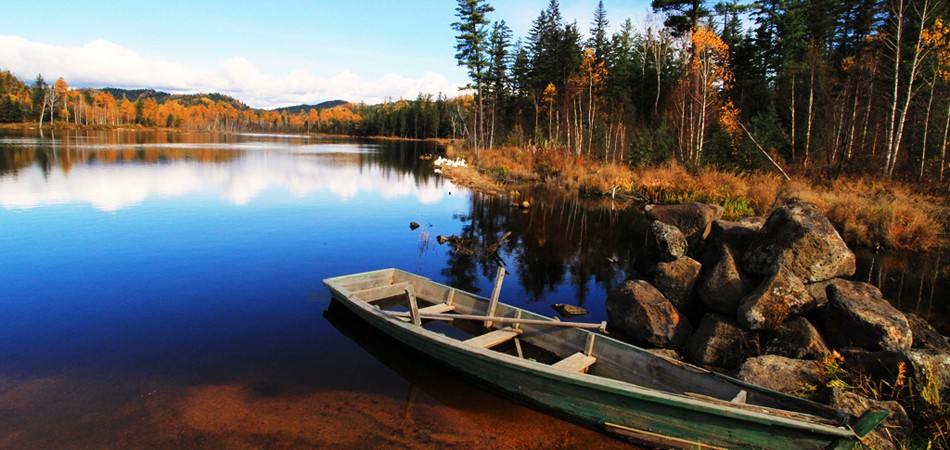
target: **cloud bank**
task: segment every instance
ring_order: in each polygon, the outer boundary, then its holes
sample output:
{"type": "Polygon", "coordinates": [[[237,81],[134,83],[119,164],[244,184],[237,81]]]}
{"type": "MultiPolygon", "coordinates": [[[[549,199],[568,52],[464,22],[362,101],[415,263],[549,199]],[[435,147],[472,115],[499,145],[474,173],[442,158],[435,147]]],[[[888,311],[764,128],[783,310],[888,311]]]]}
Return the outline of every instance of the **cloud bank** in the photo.
{"type": "Polygon", "coordinates": [[[317,103],[328,100],[341,99],[356,102],[379,103],[387,99],[415,98],[419,93],[457,95],[460,85],[451,82],[442,74],[426,71],[417,79],[395,74],[388,74],[379,79],[364,80],[356,73],[345,71],[331,77],[323,77],[301,70],[294,70],[280,78],[265,74],[243,57],[234,57],[218,61],[214,70],[201,70],[171,61],[146,59],[133,50],[106,40],[95,40],[78,47],[63,47],[30,41],[20,36],[0,36],[0,69],[10,70],[16,76],[29,83],[40,73],[51,81],[61,76],[73,87],[151,88],[176,93],[216,92],[229,95],[253,107],[266,108],[317,103]]]}

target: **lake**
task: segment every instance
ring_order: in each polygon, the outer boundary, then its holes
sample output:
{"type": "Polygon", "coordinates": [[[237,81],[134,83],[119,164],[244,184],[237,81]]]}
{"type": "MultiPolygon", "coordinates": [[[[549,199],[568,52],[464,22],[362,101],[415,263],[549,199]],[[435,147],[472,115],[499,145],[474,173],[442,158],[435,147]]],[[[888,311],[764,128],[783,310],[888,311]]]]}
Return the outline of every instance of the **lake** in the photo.
{"type": "MultiPolygon", "coordinates": [[[[625,444],[495,396],[397,346],[331,305],[323,278],[389,267],[401,268],[459,288],[488,294],[499,260],[509,272],[500,297],[506,302],[551,316],[553,303],[580,305],[592,311],[584,321],[606,321],[605,293],[626,277],[621,263],[632,260],[642,243],[647,221],[635,208],[606,199],[590,200],[537,191],[521,192],[533,205],[528,211],[513,207],[511,197],[478,195],[435,174],[427,157],[440,151],[431,143],[271,135],[124,131],[59,132],[40,138],[35,131],[0,131],[0,448],[214,448],[309,447],[614,448],[625,444]],[[438,235],[461,237],[464,252],[437,242],[438,235]],[[499,243],[497,258],[481,251],[499,243]]],[[[858,279],[875,281],[904,310],[918,312],[947,333],[948,256],[880,255],[860,252],[858,279]]]]}

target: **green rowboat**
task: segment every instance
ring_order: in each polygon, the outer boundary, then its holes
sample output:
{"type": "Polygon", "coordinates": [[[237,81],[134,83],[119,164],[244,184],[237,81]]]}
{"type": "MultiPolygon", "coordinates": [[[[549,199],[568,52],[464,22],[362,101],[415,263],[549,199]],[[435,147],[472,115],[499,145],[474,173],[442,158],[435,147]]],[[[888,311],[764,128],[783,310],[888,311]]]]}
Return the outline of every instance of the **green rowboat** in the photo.
{"type": "Polygon", "coordinates": [[[855,420],[844,412],[820,404],[756,386],[682,362],[660,356],[589,329],[604,331],[605,324],[563,322],[498,302],[503,269],[499,269],[492,298],[486,298],[431,281],[426,278],[394,268],[324,279],[335,300],[383,333],[459,371],[544,410],[593,429],[649,445],[667,448],[848,449],[887,416],[887,412],[872,411],[855,420]]]}

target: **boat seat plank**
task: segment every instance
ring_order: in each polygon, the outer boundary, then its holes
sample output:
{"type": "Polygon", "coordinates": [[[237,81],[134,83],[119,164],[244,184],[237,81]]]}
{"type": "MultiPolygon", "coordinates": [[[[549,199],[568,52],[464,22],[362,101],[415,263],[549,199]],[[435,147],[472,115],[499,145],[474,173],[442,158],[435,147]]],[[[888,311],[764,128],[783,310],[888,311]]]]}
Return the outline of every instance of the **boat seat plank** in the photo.
{"type": "Polygon", "coordinates": [[[473,346],[485,348],[491,348],[512,339],[522,333],[520,332],[522,331],[511,328],[503,328],[478,336],[465,340],[465,343],[473,346]]]}
{"type": "Polygon", "coordinates": [[[384,286],[365,289],[353,292],[352,294],[365,302],[369,303],[405,294],[406,287],[410,284],[408,281],[384,286]]]}
{"type": "Polygon", "coordinates": [[[453,311],[455,309],[455,305],[448,304],[444,303],[439,303],[426,307],[420,308],[419,311],[420,314],[440,314],[453,311]]]}
{"type": "Polygon", "coordinates": [[[585,373],[589,367],[597,361],[596,357],[585,355],[584,353],[578,352],[553,364],[552,367],[563,370],[581,373],[585,373]]]}

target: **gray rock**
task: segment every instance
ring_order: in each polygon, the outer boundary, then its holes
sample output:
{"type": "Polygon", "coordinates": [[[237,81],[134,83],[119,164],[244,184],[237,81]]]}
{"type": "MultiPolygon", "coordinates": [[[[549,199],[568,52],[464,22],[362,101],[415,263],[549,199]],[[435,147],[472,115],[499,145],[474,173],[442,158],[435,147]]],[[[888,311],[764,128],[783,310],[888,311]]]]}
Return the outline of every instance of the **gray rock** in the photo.
{"type": "Polygon", "coordinates": [[[688,249],[688,244],[680,231],[676,227],[654,220],[649,225],[645,245],[636,256],[633,267],[642,274],[650,273],[657,263],[674,261],[685,255],[688,249]]]}
{"type": "Polygon", "coordinates": [[[754,286],[754,282],[740,271],[730,248],[721,244],[709,264],[704,265],[700,278],[697,283],[696,290],[699,297],[705,305],[714,311],[733,316],[736,312],[740,301],[754,286]]]}
{"type": "Polygon", "coordinates": [[[797,359],[807,359],[818,360],[829,354],[830,350],[817,329],[804,317],[796,316],[783,323],[778,327],[766,346],[766,353],[797,359]]]}
{"type": "Polygon", "coordinates": [[[913,338],[912,348],[919,349],[930,350],[940,352],[950,352],[950,343],[947,338],[940,333],[924,319],[917,315],[912,313],[904,313],[911,329],[913,338]]]}
{"type": "Polygon", "coordinates": [[[692,302],[695,285],[701,269],[700,263],[693,259],[685,256],[674,261],[658,263],[651,274],[652,283],[678,310],[683,311],[689,310],[692,302]]]}
{"type": "Polygon", "coordinates": [[[732,318],[720,314],[710,313],[704,316],[696,330],[687,341],[686,354],[700,364],[730,369],[737,367],[746,359],[758,355],[758,345],[754,335],[748,331],[741,328],[732,318]]]}
{"type": "Polygon", "coordinates": [[[610,292],[607,297],[606,306],[609,321],[612,327],[638,341],[665,348],[679,348],[683,346],[692,330],[690,323],[658,290],[647,282],[642,280],[628,280],[610,292]]]}
{"type": "Polygon", "coordinates": [[[645,209],[647,217],[674,226],[680,230],[686,238],[691,248],[696,248],[709,234],[712,222],[721,218],[723,211],[721,206],[694,202],[680,205],[648,205],[645,209]]]}
{"type": "Polygon", "coordinates": [[[771,330],[778,326],[790,316],[804,314],[814,308],[815,302],[811,295],[806,290],[802,281],[784,266],[780,266],[774,274],[764,280],[749,294],[741,300],[737,312],[738,322],[743,326],[753,330],[771,330]]]}
{"type": "Polygon", "coordinates": [[[791,393],[802,391],[806,385],[814,387],[822,383],[822,370],[816,361],[798,360],[775,355],[765,355],[748,359],[741,365],[736,374],[738,379],[774,390],[786,393],[791,393]]]}
{"type": "Polygon", "coordinates": [[[815,204],[802,202],[784,206],[774,210],[743,257],[743,268],[752,275],[767,276],[775,272],[779,266],[785,266],[805,282],[811,283],[851,275],[855,272],[856,262],[854,253],[850,251],[838,233],[815,204]]]}
{"type": "Polygon", "coordinates": [[[829,301],[823,311],[823,318],[826,341],[834,348],[857,347],[873,351],[905,351],[911,348],[912,336],[909,324],[904,315],[882,298],[880,291],[871,284],[837,279],[827,286],[827,292],[829,301]]]}
{"type": "Polygon", "coordinates": [[[950,398],[950,353],[913,349],[906,353],[911,365],[911,375],[915,389],[924,396],[931,396],[935,393],[939,393],[939,399],[945,399],[950,398]]]}
{"type": "Polygon", "coordinates": [[[841,389],[836,388],[831,391],[826,402],[830,407],[849,412],[852,421],[859,417],[870,409],[884,409],[890,411],[890,416],[881,423],[870,433],[862,439],[862,443],[870,448],[884,450],[897,450],[903,448],[902,444],[911,434],[913,430],[913,424],[904,409],[896,401],[878,401],[841,389]]]}

